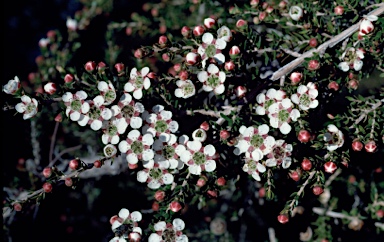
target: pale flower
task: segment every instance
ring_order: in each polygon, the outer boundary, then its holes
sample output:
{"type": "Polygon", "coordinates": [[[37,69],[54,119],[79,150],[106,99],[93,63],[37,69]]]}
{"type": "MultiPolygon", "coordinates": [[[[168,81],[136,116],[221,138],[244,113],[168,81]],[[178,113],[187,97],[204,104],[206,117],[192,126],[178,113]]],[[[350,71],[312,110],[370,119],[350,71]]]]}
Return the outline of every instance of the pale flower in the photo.
{"type": "Polygon", "coordinates": [[[38,104],[37,100],[26,95],[24,95],[20,98],[21,100],[21,102],[17,104],[16,105],[15,107],[16,111],[23,114],[23,118],[24,120],[29,119],[36,115],[38,110],[38,104]]]}
{"type": "Polygon", "coordinates": [[[148,239],[148,242],[162,242],[166,241],[183,242],[187,242],[189,241],[187,236],[181,232],[185,228],[185,224],[183,220],[178,218],[176,218],[172,221],[172,225],[171,223],[167,223],[164,221],[160,221],[153,225],[156,232],[151,234],[148,239]]]}
{"type": "Polygon", "coordinates": [[[269,114],[268,115],[270,119],[270,126],[274,128],[279,128],[280,132],[283,134],[288,134],[291,130],[291,126],[288,124],[292,121],[297,121],[297,118],[300,117],[300,112],[296,109],[292,109],[292,105],[293,105],[290,99],[286,98],[281,101],[271,104],[268,109],[269,114]]]}
{"type": "Polygon", "coordinates": [[[200,55],[202,59],[202,65],[205,69],[206,61],[210,59],[214,59],[218,64],[221,64],[225,62],[225,57],[221,52],[222,50],[226,48],[227,43],[224,39],[220,38],[221,39],[215,39],[213,35],[210,33],[205,33],[202,37],[202,42],[203,42],[199,47],[197,51],[200,55]]]}
{"type": "Polygon", "coordinates": [[[114,157],[117,153],[117,150],[115,146],[111,144],[106,145],[103,149],[103,152],[105,156],[105,157],[110,158],[114,157]]]}
{"type": "Polygon", "coordinates": [[[160,167],[158,163],[154,162],[153,158],[144,163],[143,165],[145,169],[138,172],[137,175],[137,180],[142,183],[146,182],[148,187],[151,189],[157,189],[162,185],[168,185],[173,183],[174,179],[173,175],[167,171],[168,168],[162,167],[160,167]]]}
{"type": "Polygon", "coordinates": [[[116,93],[115,89],[113,85],[109,80],[108,83],[104,81],[100,81],[97,86],[97,87],[100,92],[102,97],[103,97],[104,101],[103,105],[110,105],[116,98],[116,93]]]}
{"type": "Polygon", "coordinates": [[[159,139],[154,140],[153,149],[155,151],[154,160],[156,162],[160,165],[158,166],[165,169],[182,169],[184,165],[184,164],[180,159],[179,157],[182,152],[186,150],[185,146],[177,143],[177,139],[176,135],[172,134],[170,134],[170,138],[168,142],[163,142],[159,139]]]}
{"type": "Polygon", "coordinates": [[[117,144],[120,140],[120,135],[124,133],[125,133],[126,129],[127,129],[128,125],[125,120],[126,119],[120,118],[121,119],[116,118],[112,118],[112,119],[108,121],[104,121],[102,129],[103,133],[102,138],[102,142],[105,144],[111,143],[112,144],[117,144]]]}
{"type": "Polygon", "coordinates": [[[138,130],[131,130],[128,134],[127,139],[120,142],[118,146],[120,153],[127,153],[126,159],[128,163],[133,165],[138,163],[139,160],[148,161],[154,158],[154,152],[151,148],[152,144],[153,144],[154,140],[151,134],[146,134],[142,135],[138,130]]]}
{"type": "Polygon", "coordinates": [[[246,172],[253,177],[256,181],[260,181],[261,179],[259,174],[262,173],[264,173],[266,170],[265,166],[258,161],[249,157],[248,157],[244,159],[245,164],[243,166],[243,171],[246,172]]]}
{"type": "Polygon", "coordinates": [[[249,157],[257,161],[262,159],[264,155],[269,153],[274,145],[275,141],[274,137],[268,135],[269,129],[269,125],[264,124],[257,127],[257,128],[252,126],[250,127],[241,126],[239,131],[240,135],[238,141],[235,145],[234,154],[239,155],[245,153],[249,157]]]}
{"type": "Polygon", "coordinates": [[[284,140],[277,140],[275,145],[272,149],[272,150],[267,156],[268,158],[265,163],[268,167],[280,166],[280,165],[285,169],[289,168],[292,162],[292,158],[290,157],[293,150],[293,146],[291,144],[287,144],[284,140]]]}
{"type": "Polygon", "coordinates": [[[196,91],[195,86],[191,80],[187,80],[183,81],[184,80],[179,80],[175,82],[178,87],[175,91],[174,93],[176,97],[186,99],[194,95],[196,91]]]}
{"type": "Polygon", "coordinates": [[[276,102],[281,101],[284,97],[285,99],[286,95],[285,91],[281,90],[277,90],[272,88],[265,93],[261,93],[256,96],[256,100],[259,105],[256,108],[256,113],[259,115],[264,115],[269,113],[268,109],[269,109],[270,106],[276,102]]]}
{"type": "Polygon", "coordinates": [[[79,121],[81,117],[82,119],[84,115],[84,114],[88,113],[90,107],[89,103],[84,100],[87,98],[87,93],[83,91],[78,91],[74,94],[70,93],[71,92],[66,92],[62,97],[63,103],[67,106],[66,111],[66,115],[69,116],[72,121],[79,121]]]}
{"type": "Polygon", "coordinates": [[[108,108],[103,105],[104,101],[104,98],[100,95],[96,96],[93,100],[89,100],[85,101],[89,104],[89,108],[88,112],[83,115],[82,114],[80,118],[78,121],[79,125],[84,126],[88,123],[90,125],[91,129],[96,131],[100,129],[101,129],[104,120],[108,120],[112,118],[112,111],[108,108]]]}
{"type": "Polygon", "coordinates": [[[187,141],[186,144],[187,149],[180,154],[180,158],[188,167],[189,172],[194,175],[201,175],[202,171],[211,172],[216,169],[216,163],[213,158],[216,152],[215,146],[209,144],[203,147],[200,141],[195,140],[193,141],[187,141]]]}
{"type": "Polygon", "coordinates": [[[329,124],[327,127],[328,132],[325,133],[323,138],[326,143],[325,145],[326,147],[329,151],[333,151],[341,147],[344,143],[344,136],[342,132],[334,125],[333,124],[329,124]]]}
{"type": "Polygon", "coordinates": [[[129,241],[139,241],[140,240],[134,240],[132,239],[139,237],[137,236],[138,234],[141,238],[142,230],[139,226],[138,228],[138,224],[142,219],[142,215],[140,212],[136,211],[130,213],[128,209],[124,208],[119,211],[118,215],[113,216],[112,229],[113,232],[120,235],[121,236],[116,236],[109,241],[118,242],[128,241],[128,240],[125,239],[129,239],[129,241]],[[115,232],[119,231],[119,233],[115,232]]]}
{"type": "Polygon", "coordinates": [[[317,95],[318,97],[318,92],[316,84],[309,82],[306,86],[304,85],[300,85],[297,89],[297,93],[293,94],[291,97],[292,102],[298,105],[300,109],[305,111],[310,109],[311,108],[315,108],[317,107],[319,103],[316,99],[317,95]]]}
{"type": "Polygon", "coordinates": [[[133,68],[130,73],[130,80],[125,84],[124,89],[127,92],[133,92],[133,97],[136,99],[141,99],[143,95],[142,89],[143,91],[143,89],[147,90],[150,86],[151,84],[150,80],[147,75],[148,75],[150,69],[147,67],[145,67],[140,70],[142,71],[138,71],[137,68],[133,68]]]}
{"type": "Polygon", "coordinates": [[[338,66],[342,71],[346,72],[350,70],[352,68],[356,71],[360,71],[363,65],[363,63],[362,59],[364,59],[364,51],[363,51],[360,49],[356,49],[352,47],[348,47],[343,53],[340,58],[342,61],[338,66]]]}
{"type": "Polygon", "coordinates": [[[210,64],[207,69],[207,71],[202,71],[197,74],[199,81],[203,83],[203,90],[207,92],[213,91],[216,95],[221,94],[224,92],[225,88],[224,84],[226,77],[226,76],[225,72],[219,70],[219,69],[216,65],[212,64],[210,64]]]}
{"type": "Polygon", "coordinates": [[[113,115],[117,118],[124,118],[127,124],[131,126],[132,128],[137,129],[141,127],[143,123],[143,119],[139,116],[144,112],[145,109],[143,104],[132,100],[132,96],[128,93],[124,93],[121,97],[117,105],[113,105],[111,108],[113,115]]]}
{"type": "Polygon", "coordinates": [[[222,39],[227,42],[229,42],[232,38],[232,33],[230,29],[226,26],[224,26],[220,27],[217,31],[217,39],[222,39]]]}
{"type": "Polygon", "coordinates": [[[21,87],[21,84],[19,79],[16,75],[14,78],[14,79],[9,80],[7,84],[3,86],[3,91],[8,94],[14,95],[21,87]]]}
{"type": "Polygon", "coordinates": [[[292,19],[296,21],[300,19],[303,15],[303,11],[301,7],[297,6],[292,6],[289,11],[289,15],[292,19]]]}

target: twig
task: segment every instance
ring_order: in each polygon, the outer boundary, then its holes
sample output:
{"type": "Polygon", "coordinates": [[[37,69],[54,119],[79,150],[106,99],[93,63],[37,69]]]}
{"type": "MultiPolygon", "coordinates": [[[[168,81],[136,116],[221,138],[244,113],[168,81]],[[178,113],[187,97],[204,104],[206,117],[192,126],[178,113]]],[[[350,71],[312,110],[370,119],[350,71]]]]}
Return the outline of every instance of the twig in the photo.
{"type": "MultiPolygon", "coordinates": [[[[303,193],[305,188],[313,177],[315,175],[316,171],[311,171],[313,172],[310,172],[309,176],[306,180],[301,186],[298,192],[297,191],[296,197],[301,197],[299,196],[303,193]]],[[[293,199],[289,205],[289,207],[292,213],[292,209],[294,206],[294,202],[295,204],[296,199],[293,199]]]]}
{"type": "Polygon", "coordinates": [[[376,110],[377,108],[381,106],[382,102],[380,101],[376,102],[378,103],[373,104],[372,108],[368,110],[364,110],[361,114],[358,119],[354,120],[356,121],[348,128],[350,129],[354,128],[354,126],[361,122],[367,115],[369,113],[376,110]]]}
{"type": "Polygon", "coordinates": [[[48,166],[50,167],[54,165],[57,160],[64,154],[72,151],[80,149],[82,146],[83,145],[80,145],[76,146],[65,149],[56,156],[55,159],[54,159],[50,162],[48,166]]]}
{"type": "Polygon", "coordinates": [[[344,214],[332,211],[326,211],[326,209],[318,207],[315,207],[312,209],[314,213],[321,215],[325,215],[330,217],[335,218],[345,219],[352,220],[356,219],[356,217],[351,216],[344,214]]]}
{"type": "Polygon", "coordinates": [[[59,125],[59,122],[56,122],[53,134],[51,140],[49,155],[49,161],[51,164],[53,157],[53,151],[55,144],[56,137],[59,125]]]}
{"type": "Polygon", "coordinates": [[[341,174],[342,170],[343,169],[338,168],[340,169],[338,169],[330,176],[326,182],[325,181],[324,187],[328,187],[336,177],[340,174],[341,174]]]}
{"type": "MultiPolygon", "coordinates": [[[[307,58],[311,57],[316,53],[324,53],[327,48],[335,46],[337,44],[350,36],[358,30],[360,25],[360,21],[342,32],[331,39],[320,45],[317,49],[313,49],[309,51],[306,52],[299,57],[284,66],[275,72],[274,73],[270,79],[273,81],[278,79],[282,76],[285,75],[290,72],[295,68],[303,63],[306,57],[307,58]]],[[[380,5],[379,4],[380,8],[374,10],[367,15],[373,15],[377,16],[381,15],[384,11],[384,5],[380,5]]],[[[287,22],[287,25],[289,25],[289,22],[287,22]]]]}

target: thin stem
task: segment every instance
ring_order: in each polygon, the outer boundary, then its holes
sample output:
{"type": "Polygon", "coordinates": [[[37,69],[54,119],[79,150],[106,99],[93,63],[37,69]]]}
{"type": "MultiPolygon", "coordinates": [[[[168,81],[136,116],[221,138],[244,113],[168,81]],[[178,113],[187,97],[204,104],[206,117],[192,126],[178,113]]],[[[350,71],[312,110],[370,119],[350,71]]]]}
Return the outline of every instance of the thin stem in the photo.
{"type": "Polygon", "coordinates": [[[55,142],[56,138],[59,125],[59,122],[56,122],[53,134],[51,140],[49,155],[49,161],[51,164],[53,157],[53,148],[54,150],[55,142]]]}

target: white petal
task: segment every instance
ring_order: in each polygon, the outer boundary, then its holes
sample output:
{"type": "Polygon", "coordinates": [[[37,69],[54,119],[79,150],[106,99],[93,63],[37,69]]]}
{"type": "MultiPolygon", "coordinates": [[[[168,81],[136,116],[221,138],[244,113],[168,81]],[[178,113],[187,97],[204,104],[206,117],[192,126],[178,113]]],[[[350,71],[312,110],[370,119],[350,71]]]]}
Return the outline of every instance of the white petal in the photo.
{"type": "Polygon", "coordinates": [[[270,105],[268,109],[268,112],[274,114],[274,113],[278,113],[280,109],[279,106],[279,104],[278,103],[274,103],[270,105]]]}
{"type": "Polygon", "coordinates": [[[104,91],[105,91],[109,89],[108,86],[108,84],[104,81],[100,81],[98,84],[97,88],[99,89],[97,90],[104,91]]]}
{"type": "Polygon", "coordinates": [[[219,95],[223,93],[225,90],[225,86],[224,85],[220,85],[214,89],[215,94],[219,95]]]}
{"type": "Polygon", "coordinates": [[[141,99],[143,95],[142,90],[143,89],[138,89],[133,92],[133,96],[134,98],[139,100],[140,99],[141,99]]]}
{"type": "Polygon", "coordinates": [[[205,82],[208,78],[208,73],[206,71],[202,71],[198,73],[197,76],[198,80],[201,82],[205,82]]]}
{"type": "Polygon", "coordinates": [[[258,149],[253,150],[252,153],[252,158],[257,161],[261,160],[263,158],[263,154],[261,150],[257,148],[258,149]]]}
{"type": "Polygon", "coordinates": [[[26,105],[23,103],[18,103],[15,107],[16,111],[20,113],[24,113],[26,110],[26,105]]]}
{"type": "Polygon", "coordinates": [[[173,133],[174,133],[178,130],[179,126],[178,122],[176,121],[172,121],[168,124],[169,130],[173,133]]]}
{"type": "Polygon", "coordinates": [[[216,152],[216,150],[214,146],[209,144],[210,145],[205,146],[204,149],[204,154],[208,155],[209,156],[213,156],[216,152]]]}
{"type": "Polygon", "coordinates": [[[128,163],[133,165],[138,163],[138,158],[136,154],[132,153],[131,153],[127,155],[126,158],[126,159],[128,163]]]}
{"type": "Polygon", "coordinates": [[[131,213],[131,216],[130,216],[133,221],[138,222],[142,220],[142,214],[140,212],[136,211],[135,211],[131,213]]]}
{"type": "Polygon", "coordinates": [[[299,104],[300,101],[298,95],[297,94],[293,94],[291,97],[292,102],[296,104],[299,104]]]}
{"type": "Polygon", "coordinates": [[[131,82],[127,82],[124,86],[124,91],[128,92],[132,92],[134,89],[135,91],[135,88],[134,86],[131,82]]]}
{"type": "Polygon", "coordinates": [[[143,122],[142,123],[142,119],[139,117],[132,117],[130,120],[130,126],[135,129],[137,129],[141,127],[143,122]]]}
{"type": "Polygon", "coordinates": [[[219,65],[220,64],[221,64],[225,62],[225,57],[222,53],[218,53],[213,56],[213,57],[219,65]]]}
{"type": "Polygon", "coordinates": [[[277,118],[271,117],[270,120],[270,126],[274,128],[278,128],[278,126],[279,122],[277,118]]]}
{"type": "Polygon", "coordinates": [[[162,237],[159,235],[155,233],[153,233],[149,236],[148,241],[149,242],[160,242],[162,241],[162,237]]]}
{"type": "Polygon", "coordinates": [[[298,121],[296,120],[301,116],[299,110],[295,109],[293,109],[290,114],[290,118],[294,121],[298,121]]]}
{"type": "Polygon", "coordinates": [[[105,143],[105,145],[109,143],[109,135],[105,134],[102,135],[102,141],[104,145],[105,143]]]}
{"type": "Polygon", "coordinates": [[[216,48],[221,50],[225,49],[227,44],[225,40],[221,39],[217,39],[215,44],[216,48]]]}
{"type": "Polygon", "coordinates": [[[130,79],[135,79],[137,76],[137,68],[132,68],[130,72],[130,79]]]}
{"type": "Polygon", "coordinates": [[[266,167],[260,163],[257,163],[256,167],[257,165],[257,170],[262,173],[266,171],[266,167]]]}
{"type": "Polygon", "coordinates": [[[204,35],[203,33],[202,40],[203,42],[207,44],[211,44],[214,38],[212,34],[210,33],[205,33],[204,35]]]}
{"type": "Polygon", "coordinates": [[[277,91],[277,90],[272,88],[268,90],[266,94],[266,96],[270,99],[274,99],[276,95],[277,91]]]}
{"type": "Polygon", "coordinates": [[[179,218],[175,218],[173,221],[173,223],[172,223],[175,230],[180,231],[181,231],[185,228],[185,224],[183,220],[179,218]]]}
{"type": "Polygon", "coordinates": [[[98,120],[94,120],[91,124],[90,126],[92,130],[96,131],[100,129],[102,126],[102,121],[98,120]]]}
{"type": "Polygon", "coordinates": [[[168,173],[167,173],[165,174],[164,174],[162,178],[163,178],[163,180],[164,184],[169,185],[167,184],[172,184],[174,180],[174,178],[172,174],[168,173]]]}
{"type": "Polygon", "coordinates": [[[142,68],[140,72],[143,77],[147,75],[148,74],[150,70],[149,67],[146,67],[142,68]]]}
{"type": "Polygon", "coordinates": [[[219,69],[216,65],[212,64],[210,64],[207,69],[208,73],[213,74],[219,73],[219,69]]]}
{"type": "Polygon", "coordinates": [[[147,90],[151,85],[150,79],[149,78],[145,78],[143,84],[144,89],[147,90]]]}
{"type": "Polygon", "coordinates": [[[127,217],[128,219],[128,217],[130,213],[128,209],[123,208],[123,209],[120,210],[118,214],[119,217],[125,220],[127,217]]]}
{"type": "Polygon", "coordinates": [[[260,181],[261,180],[259,174],[256,172],[252,172],[252,176],[256,181],[260,181]]]}
{"type": "Polygon", "coordinates": [[[192,150],[194,151],[198,151],[200,150],[202,146],[201,142],[197,141],[193,140],[195,141],[188,141],[187,143],[187,147],[192,150]]]}
{"type": "Polygon", "coordinates": [[[85,126],[87,125],[89,120],[89,116],[85,115],[81,115],[79,121],[78,119],[78,124],[81,126],[85,126]]]}
{"type": "Polygon", "coordinates": [[[266,166],[271,167],[273,167],[277,165],[277,163],[276,159],[267,159],[266,162],[266,166]]]}
{"type": "Polygon", "coordinates": [[[261,106],[257,106],[255,112],[259,115],[265,115],[265,108],[261,106]]]}
{"type": "Polygon", "coordinates": [[[292,103],[290,99],[286,98],[281,101],[281,105],[282,105],[284,109],[288,109],[288,108],[292,107],[292,103]]]}
{"type": "Polygon", "coordinates": [[[139,171],[137,174],[137,180],[142,183],[146,182],[148,178],[148,173],[147,173],[143,171],[139,171]]]}
{"type": "Polygon", "coordinates": [[[127,138],[128,137],[130,140],[134,140],[133,141],[138,139],[138,136],[139,138],[141,134],[140,133],[138,130],[131,130],[128,134],[127,138]]]}
{"type": "Polygon", "coordinates": [[[256,96],[256,100],[259,104],[263,104],[265,101],[265,94],[261,93],[256,96]]]}
{"type": "Polygon", "coordinates": [[[163,221],[159,221],[161,222],[157,222],[154,226],[154,229],[157,231],[164,231],[166,228],[166,223],[163,221]]]}
{"type": "Polygon", "coordinates": [[[153,150],[149,149],[145,150],[144,150],[142,154],[142,157],[144,161],[147,161],[153,159],[154,155],[154,154],[153,150]]]}
{"type": "Polygon", "coordinates": [[[77,112],[72,112],[70,115],[70,119],[73,121],[78,121],[80,118],[80,113],[76,111],[77,112]]]}
{"type": "Polygon", "coordinates": [[[291,126],[286,122],[285,122],[279,127],[281,128],[279,128],[282,134],[288,134],[291,130],[291,126]]]}
{"type": "Polygon", "coordinates": [[[192,165],[188,167],[189,172],[194,175],[200,175],[201,173],[201,167],[197,165],[192,165]]]}
{"type": "Polygon", "coordinates": [[[148,183],[148,187],[154,190],[158,189],[158,187],[159,189],[161,185],[159,181],[157,180],[152,180],[148,183]]]}
{"type": "Polygon", "coordinates": [[[77,91],[75,95],[81,100],[85,100],[88,96],[86,92],[84,91],[77,91]]]}
{"type": "Polygon", "coordinates": [[[263,135],[268,133],[269,131],[269,126],[265,124],[262,125],[261,124],[258,128],[258,131],[260,135],[263,135]]]}
{"type": "Polygon", "coordinates": [[[310,103],[309,107],[312,108],[316,108],[317,107],[319,103],[318,100],[314,100],[310,103]]]}
{"type": "Polygon", "coordinates": [[[216,162],[213,160],[207,160],[205,164],[205,169],[207,172],[211,172],[215,170],[216,168],[216,162]]]}
{"type": "Polygon", "coordinates": [[[185,163],[187,163],[190,159],[191,161],[192,156],[190,152],[187,150],[181,153],[180,154],[180,160],[184,162],[185,163]]]}
{"type": "Polygon", "coordinates": [[[113,135],[110,142],[112,143],[110,144],[117,144],[118,143],[120,139],[118,135],[114,135],[114,137],[113,135]]]}
{"type": "Polygon", "coordinates": [[[338,132],[338,128],[334,125],[333,124],[329,124],[327,127],[328,131],[331,132],[338,132]]]}
{"type": "Polygon", "coordinates": [[[126,153],[130,147],[126,140],[123,140],[119,143],[118,148],[121,153],[126,153]]]}
{"type": "Polygon", "coordinates": [[[178,88],[179,89],[176,89],[174,93],[176,97],[180,98],[184,96],[184,91],[183,93],[182,89],[178,88]]]}
{"type": "Polygon", "coordinates": [[[300,85],[297,90],[297,93],[302,94],[306,93],[308,90],[307,86],[301,85],[300,85]]]}

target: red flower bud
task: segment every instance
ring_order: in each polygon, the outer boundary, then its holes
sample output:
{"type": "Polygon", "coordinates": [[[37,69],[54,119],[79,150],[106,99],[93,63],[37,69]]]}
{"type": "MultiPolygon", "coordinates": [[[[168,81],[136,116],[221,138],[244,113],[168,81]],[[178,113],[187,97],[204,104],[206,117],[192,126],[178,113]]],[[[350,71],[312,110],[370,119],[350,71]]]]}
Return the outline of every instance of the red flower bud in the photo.
{"type": "Polygon", "coordinates": [[[67,83],[71,83],[73,81],[74,77],[72,74],[66,74],[64,78],[64,82],[67,83]]]}
{"type": "Polygon", "coordinates": [[[227,140],[229,138],[230,134],[227,130],[221,130],[220,133],[220,139],[223,140],[227,140]]]}
{"type": "Polygon", "coordinates": [[[102,166],[102,162],[99,160],[95,160],[97,161],[94,161],[93,165],[94,163],[94,167],[99,168],[102,166]]]}
{"type": "Polygon", "coordinates": [[[343,6],[336,6],[334,9],[334,13],[337,15],[342,15],[344,13],[344,9],[343,6]]]}
{"type": "Polygon", "coordinates": [[[334,162],[330,161],[328,163],[327,161],[324,165],[325,172],[329,173],[333,173],[337,168],[336,164],[334,162]]]}
{"type": "Polygon", "coordinates": [[[302,77],[302,73],[298,72],[292,72],[290,76],[290,78],[292,85],[295,85],[301,81],[302,77]]]}
{"type": "Polygon", "coordinates": [[[179,73],[179,77],[180,79],[185,81],[186,80],[188,79],[189,75],[188,71],[184,70],[179,73]]]}
{"type": "Polygon", "coordinates": [[[168,41],[167,37],[165,35],[161,35],[163,36],[160,36],[158,42],[160,46],[165,46],[165,45],[168,41]]]}
{"type": "Polygon", "coordinates": [[[198,180],[196,184],[198,187],[202,187],[206,184],[207,178],[205,176],[201,176],[198,180]]]}
{"type": "Polygon", "coordinates": [[[161,190],[157,190],[155,193],[154,197],[156,201],[160,202],[164,200],[165,196],[165,192],[161,190]]]}
{"type": "Polygon", "coordinates": [[[196,36],[201,36],[204,32],[205,30],[203,26],[199,25],[199,26],[194,27],[192,32],[194,32],[192,33],[196,36]]]}
{"type": "Polygon", "coordinates": [[[333,81],[328,84],[328,88],[335,91],[338,91],[339,87],[339,84],[337,82],[333,81]]]}
{"type": "Polygon", "coordinates": [[[66,178],[65,179],[65,185],[69,187],[71,187],[73,185],[73,181],[72,178],[68,177],[66,178]]]}
{"type": "Polygon", "coordinates": [[[60,113],[56,115],[55,120],[57,122],[62,122],[62,114],[60,113]]]}
{"type": "Polygon", "coordinates": [[[88,71],[93,71],[96,67],[96,63],[92,61],[89,61],[85,64],[84,68],[88,71]]]}
{"type": "Polygon", "coordinates": [[[227,61],[229,62],[225,62],[224,67],[224,68],[226,71],[230,71],[234,70],[235,66],[234,62],[232,61],[227,61]]]}
{"type": "Polygon", "coordinates": [[[316,70],[320,68],[320,64],[318,60],[310,60],[308,64],[308,69],[311,70],[316,70]]]}
{"type": "Polygon", "coordinates": [[[70,169],[74,170],[78,169],[79,165],[79,163],[78,159],[74,159],[70,161],[69,164],[70,169]]]}
{"type": "Polygon", "coordinates": [[[308,171],[311,170],[312,166],[312,164],[310,160],[306,158],[304,158],[301,164],[301,166],[304,171],[308,171]]]}
{"type": "Polygon", "coordinates": [[[221,178],[218,178],[216,182],[218,184],[216,185],[223,186],[226,184],[226,179],[223,177],[219,177],[221,178]]]}
{"type": "Polygon", "coordinates": [[[52,174],[52,168],[50,167],[46,167],[45,169],[44,167],[42,174],[43,172],[43,175],[45,178],[49,178],[52,174]]]}
{"type": "Polygon", "coordinates": [[[53,187],[51,183],[46,182],[46,183],[43,184],[43,188],[44,192],[48,193],[51,192],[53,187]]]}
{"type": "Polygon", "coordinates": [[[240,98],[244,97],[247,91],[247,89],[243,86],[238,86],[237,88],[236,86],[235,93],[238,98],[240,98]]]}
{"type": "Polygon", "coordinates": [[[208,190],[207,192],[210,196],[215,197],[217,197],[218,196],[217,191],[213,190],[208,190]]]}
{"type": "Polygon", "coordinates": [[[368,141],[365,145],[364,147],[367,152],[372,153],[376,151],[377,150],[377,146],[375,142],[376,141],[370,140],[372,141],[368,141]]]}
{"type": "Polygon", "coordinates": [[[114,66],[118,73],[119,73],[123,72],[125,67],[123,63],[116,63],[118,64],[114,64],[116,65],[114,66]]]}
{"type": "Polygon", "coordinates": [[[324,191],[322,187],[320,186],[314,186],[312,189],[313,193],[318,196],[319,195],[323,193],[324,191]]]}
{"type": "Polygon", "coordinates": [[[17,202],[13,204],[13,209],[16,211],[21,211],[22,209],[22,205],[19,203],[17,202]]]}
{"type": "Polygon", "coordinates": [[[242,28],[240,29],[247,27],[248,24],[247,21],[243,20],[244,19],[239,19],[236,23],[236,27],[238,28],[242,28]]]}
{"type": "Polygon", "coordinates": [[[267,17],[268,13],[266,12],[261,12],[259,15],[259,20],[262,21],[267,17]]]}
{"type": "Polygon", "coordinates": [[[314,49],[316,47],[318,43],[316,38],[311,38],[309,41],[309,46],[313,47],[314,49]]]}
{"type": "Polygon", "coordinates": [[[182,26],[181,33],[184,37],[189,37],[190,33],[190,28],[186,26],[184,26],[183,28],[182,26]]]}
{"type": "Polygon", "coordinates": [[[288,222],[289,222],[289,218],[288,215],[284,214],[280,214],[277,218],[280,223],[284,224],[288,222]]]}
{"type": "Polygon", "coordinates": [[[302,143],[307,143],[311,138],[311,134],[306,130],[300,130],[298,134],[298,140],[302,143]]]}
{"type": "Polygon", "coordinates": [[[57,89],[56,86],[56,84],[52,82],[48,82],[48,83],[44,85],[44,91],[49,94],[51,95],[55,93],[57,89]]]}
{"type": "Polygon", "coordinates": [[[361,151],[364,146],[362,142],[357,139],[355,139],[352,143],[352,149],[355,151],[361,151]]]}
{"type": "Polygon", "coordinates": [[[300,178],[300,174],[296,171],[291,171],[289,174],[290,178],[295,181],[298,181],[300,178]]]}
{"type": "Polygon", "coordinates": [[[209,127],[209,123],[206,121],[204,121],[200,126],[200,128],[206,131],[208,131],[210,126],[209,127]]]}
{"type": "Polygon", "coordinates": [[[169,209],[174,212],[176,213],[177,212],[181,210],[182,208],[181,204],[177,201],[172,201],[169,205],[169,209]]]}

